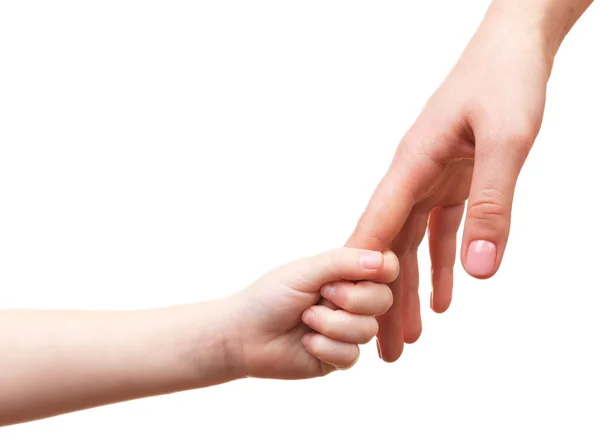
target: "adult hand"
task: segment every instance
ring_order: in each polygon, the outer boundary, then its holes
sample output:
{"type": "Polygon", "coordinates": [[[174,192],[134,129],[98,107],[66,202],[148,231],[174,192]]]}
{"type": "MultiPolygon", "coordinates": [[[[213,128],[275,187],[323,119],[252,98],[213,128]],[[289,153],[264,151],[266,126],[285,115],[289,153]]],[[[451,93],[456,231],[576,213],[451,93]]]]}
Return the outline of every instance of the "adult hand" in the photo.
{"type": "Polygon", "coordinates": [[[451,303],[458,232],[467,198],[468,202],[460,257],[463,267],[472,276],[483,279],[493,276],[500,266],[509,235],[513,197],[518,176],[539,131],[545,106],[546,88],[555,54],[562,39],[566,33],[591,1],[558,0],[551,2],[529,2],[525,7],[517,1],[494,1],[482,23],[452,71],[426,104],[420,115],[400,142],[390,167],[378,186],[348,243],[348,247],[378,250],[389,248],[401,259],[401,275],[392,285],[394,303],[391,309],[379,318],[378,344],[380,356],[384,361],[395,361],[401,355],[404,344],[418,340],[422,330],[418,290],[419,278],[417,250],[428,229],[432,284],[431,308],[441,314],[451,303]],[[557,13],[575,3],[579,9],[568,16],[557,13]],[[570,18],[572,23],[557,23],[558,17],[570,18]],[[552,8],[553,15],[540,8],[552,8]],[[539,17],[550,17],[546,22],[539,17]]]}

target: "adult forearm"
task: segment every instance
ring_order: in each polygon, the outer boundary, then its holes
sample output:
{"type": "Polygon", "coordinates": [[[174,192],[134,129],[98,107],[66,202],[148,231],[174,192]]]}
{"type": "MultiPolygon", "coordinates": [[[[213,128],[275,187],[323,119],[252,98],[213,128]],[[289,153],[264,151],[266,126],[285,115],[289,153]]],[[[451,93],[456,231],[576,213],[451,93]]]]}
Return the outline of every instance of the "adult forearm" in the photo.
{"type": "Polygon", "coordinates": [[[519,26],[529,29],[533,35],[539,36],[544,46],[551,64],[565,37],[586,10],[593,2],[593,0],[493,0],[485,18],[494,21],[497,17],[508,18],[504,23],[510,22],[515,26],[519,26]]]}
{"type": "Polygon", "coordinates": [[[212,303],[139,311],[0,311],[0,425],[12,424],[121,401],[168,393],[225,382],[234,379],[227,360],[225,328],[220,306],[212,303]]]}

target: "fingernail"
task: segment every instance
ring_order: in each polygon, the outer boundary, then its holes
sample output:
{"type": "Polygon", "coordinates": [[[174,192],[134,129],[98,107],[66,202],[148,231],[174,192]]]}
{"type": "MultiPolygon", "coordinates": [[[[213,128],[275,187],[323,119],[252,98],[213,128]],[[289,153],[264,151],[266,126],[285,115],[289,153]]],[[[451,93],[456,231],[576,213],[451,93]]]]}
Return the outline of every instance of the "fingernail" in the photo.
{"type": "Polygon", "coordinates": [[[310,344],[311,335],[307,333],[307,334],[304,335],[301,340],[302,344],[306,347],[310,344]]]}
{"type": "Polygon", "coordinates": [[[470,243],[467,253],[466,262],[466,269],[472,276],[487,276],[492,273],[495,265],[496,257],[496,245],[488,241],[482,240],[477,240],[470,243]]]}
{"type": "Polygon", "coordinates": [[[322,297],[323,297],[328,300],[333,301],[333,300],[335,293],[335,287],[330,284],[326,284],[328,285],[323,286],[321,292],[322,297]]]}
{"type": "Polygon", "coordinates": [[[361,265],[366,269],[372,270],[377,269],[381,266],[382,260],[382,254],[378,252],[363,252],[360,256],[359,260],[361,265]]]}
{"type": "Polygon", "coordinates": [[[303,322],[309,324],[314,322],[315,314],[313,310],[311,309],[307,309],[303,314],[303,322]]]}
{"type": "Polygon", "coordinates": [[[378,338],[376,341],[377,351],[378,349],[378,355],[381,360],[382,358],[382,354],[380,344],[378,338]]]}

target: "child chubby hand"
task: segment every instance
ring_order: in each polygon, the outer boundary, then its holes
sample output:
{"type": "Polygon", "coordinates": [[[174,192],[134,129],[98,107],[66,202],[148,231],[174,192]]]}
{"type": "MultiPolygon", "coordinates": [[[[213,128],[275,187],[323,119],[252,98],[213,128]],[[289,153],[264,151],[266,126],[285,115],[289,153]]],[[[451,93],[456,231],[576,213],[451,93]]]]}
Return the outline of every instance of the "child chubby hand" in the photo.
{"type": "Polygon", "coordinates": [[[391,251],[383,253],[347,248],[342,248],[329,251],[284,265],[268,273],[241,293],[231,299],[231,310],[235,311],[238,330],[236,344],[237,364],[242,374],[250,376],[285,379],[298,379],[321,376],[336,370],[350,368],[359,358],[359,344],[366,344],[377,334],[378,324],[375,317],[384,313],[391,307],[393,300],[391,291],[387,284],[397,279],[399,271],[399,261],[391,251]],[[336,310],[318,303],[321,297],[335,305],[336,310]]]}
{"type": "Polygon", "coordinates": [[[383,253],[347,248],[340,248],[289,263],[271,271],[237,294],[219,300],[137,311],[92,311],[0,310],[0,425],[13,424],[122,401],[210,386],[247,377],[286,379],[303,379],[325,375],[335,370],[350,368],[359,357],[359,345],[369,342],[378,332],[377,316],[386,312],[393,303],[392,294],[387,284],[396,279],[399,273],[399,261],[392,252],[383,253]]]}

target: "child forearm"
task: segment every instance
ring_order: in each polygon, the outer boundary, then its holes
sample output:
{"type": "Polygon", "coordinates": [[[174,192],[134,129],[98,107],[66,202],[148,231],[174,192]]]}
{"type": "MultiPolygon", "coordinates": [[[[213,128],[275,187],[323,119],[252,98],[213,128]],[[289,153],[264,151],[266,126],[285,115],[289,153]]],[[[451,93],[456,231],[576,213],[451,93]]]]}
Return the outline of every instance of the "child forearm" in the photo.
{"type": "Polygon", "coordinates": [[[199,304],[140,311],[63,311],[25,310],[0,311],[0,425],[12,424],[116,402],[207,386],[232,380],[235,376],[229,360],[225,320],[226,310],[219,301],[199,304]]]}
{"type": "Polygon", "coordinates": [[[0,310],[0,426],[24,422],[117,402],[209,386],[245,377],[300,379],[322,376],[339,369],[349,368],[355,363],[359,353],[358,345],[371,341],[378,329],[376,318],[390,308],[394,297],[388,285],[397,278],[400,264],[393,252],[379,253],[348,248],[340,248],[277,267],[235,295],[215,301],[140,311],[88,311],[0,310]],[[321,298],[321,292],[340,309],[336,311],[317,304],[321,298]]]}

